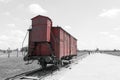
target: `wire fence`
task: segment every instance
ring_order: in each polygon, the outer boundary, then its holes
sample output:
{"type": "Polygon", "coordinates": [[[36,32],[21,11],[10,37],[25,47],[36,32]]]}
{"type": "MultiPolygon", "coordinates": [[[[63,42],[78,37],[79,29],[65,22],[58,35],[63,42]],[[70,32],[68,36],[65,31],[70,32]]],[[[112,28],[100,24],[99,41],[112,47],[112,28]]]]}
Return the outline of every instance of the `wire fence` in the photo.
{"type": "Polygon", "coordinates": [[[24,56],[27,52],[22,51],[24,52],[22,52],[18,50],[13,51],[9,50],[5,50],[7,51],[0,51],[0,57],[10,58],[13,57],[24,57],[24,56]],[[25,54],[22,54],[23,53],[25,54]]]}

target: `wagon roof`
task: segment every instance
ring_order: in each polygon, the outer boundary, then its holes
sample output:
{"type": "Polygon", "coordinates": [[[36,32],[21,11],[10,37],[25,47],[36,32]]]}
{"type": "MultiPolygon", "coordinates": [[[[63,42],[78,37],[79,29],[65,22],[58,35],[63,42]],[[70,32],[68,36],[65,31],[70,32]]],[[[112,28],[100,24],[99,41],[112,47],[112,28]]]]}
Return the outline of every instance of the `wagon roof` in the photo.
{"type": "Polygon", "coordinates": [[[48,17],[42,15],[38,15],[38,16],[32,18],[31,20],[35,19],[39,17],[47,18],[48,19],[52,22],[52,20],[48,17]]]}
{"type": "Polygon", "coordinates": [[[77,39],[65,30],[61,27],[59,26],[54,26],[51,28],[59,28],[65,32],[69,35],[72,36],[76,41],[77,39]]]}

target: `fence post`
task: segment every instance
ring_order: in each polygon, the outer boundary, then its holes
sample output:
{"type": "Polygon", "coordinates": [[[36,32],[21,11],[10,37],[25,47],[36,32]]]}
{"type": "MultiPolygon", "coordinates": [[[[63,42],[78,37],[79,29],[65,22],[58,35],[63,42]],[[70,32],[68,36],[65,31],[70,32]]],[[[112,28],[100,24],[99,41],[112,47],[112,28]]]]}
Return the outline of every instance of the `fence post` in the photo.
{"type": "Polygon", "coordinates": [[[10,56],[10,48],[7,49],[8,59],[10,56]]]}
{"type": "Polygon", "coordinates": [[[17,47],[17,58],[18,56],[18,51],[19,51],[17,47]]]}

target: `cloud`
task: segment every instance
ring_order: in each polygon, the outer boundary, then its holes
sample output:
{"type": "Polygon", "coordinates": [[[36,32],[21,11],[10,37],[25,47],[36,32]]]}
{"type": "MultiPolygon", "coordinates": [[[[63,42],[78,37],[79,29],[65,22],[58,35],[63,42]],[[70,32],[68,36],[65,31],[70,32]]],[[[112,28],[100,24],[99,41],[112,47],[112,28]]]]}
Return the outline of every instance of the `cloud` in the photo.
{"type": "Polygon", "coordinates": [[[113,29],[116,31],[120,31],[120,27],[117,27],[113,29]]]}
{"type": "Polygon", "coordinates": [[[71,26],[65,26],[66,29],[71,29],[71,26]]]}
{"type": "Polygon", "coordinates": [[[0,49],[7,49],[8,46],[9,48],[8,40],[9,42],[9,39],[7,35],[0,35],[0,46],[1,44],[0,49]],[[3,47],[3,45],[4,45],[4,46],[3,47]]]}
{"type": "Polygon", "coordinates": [[[116,43],[117,45],[120,44],[120,37],[118,35],[112,34],[110,35],[109,36],[110,39],[108,40],[111,40],[112,43],[116,43]]]}
{"type": "Polygon", "coordinates": [[[112,40],[112,42],[118,42],[119,41],[120,43],[120,37],[116,34],[115,34],[108,32],[100,32],[100,33],[102,36],[102,38],[106,38],[107,39],[112,40]]]}
{"type": "Polygon", "coordinates": [[[114,35],[113,34],[109,35],[109,37],[115,40],[120,40],[120,37],[118,35],[114,35]]]}
{"type": "MultiPolygon", "coordinates": [[[[12,48],[10,49],[21,48],[22,43],[25,36],[25,32],[21,30],[16,30],[18,29],[14,30],[16,29],[12,30],[9,30],[9,31],[8,35],[7,33],[4,35],[0,34],[0,46],[1,44],[0,49],[2,48],[3,49],[7,49],[8,47],[12,48]],[[3,45],[5,46],[2,46],[3,45]]],[[[28,42],[27,41],[28,38],[26,38],[24,46],[27,45],[28,42]]]]}
{"type": "Polygon", "coordinates": [[[0,35],[0,41],[5,41],[9,39],[6,35],[2,35],[1,37],[0,35]]]}
{"type": "Polygon", "coordinates": [[[98,16],[102,17],[106,17],[111,18],[118,16],[120,12],[120,9],[111,9],[107,10],[103,9],[102,13],[98,16]]]}
{"type": "Polygon", "coordinates": [[[0,0],[0,2],[4,2],[6,0],[0,0]]]}
{"type": "Polygon", "coordinates": [[[11,24],[7,24],[7,26],[12,27],[13,27],[17,26],[13,23],[9,23],[11,24]]]}
{"type": "Polygon", "coordinates": [[[116,34],[115,34],[108,32],[100,32],[101,36],[102,34],[102,39],[107,39],[112,42],[116,43],[120,42],[120,37],[116,34]]]}
{"type": "Polygon", "coordinates": [[[40,14],[46,14],[48,12],[46,10],[42,8],[39,4],[31,4],[30,6],[29,4],[29,9],[31,13],[39,15],[40,14]]]}
{"type": "Polygon", "coordinates": [[[11,1],[12,0],[0,0],[0,2],[7,3],[11,1]]]}
{"type": "Polygon", "coordinates": [[[9,13],[11,12],[4,12],[3,15],[8,16],[12,15],[9,13]]]}
{"type": "Polygon", "coordinates": [[[10,39],[14,41],[17,40],[18,42],[22,42],[25,35],[25,32],[24,32],[20,30],[11,30],[10,32],[11,34],[10,39]]]}
{"type": "Polygon", "coordinates": [[[108,35],[110,33],[108,32],[100,32],[101,35],[108,35]]]}

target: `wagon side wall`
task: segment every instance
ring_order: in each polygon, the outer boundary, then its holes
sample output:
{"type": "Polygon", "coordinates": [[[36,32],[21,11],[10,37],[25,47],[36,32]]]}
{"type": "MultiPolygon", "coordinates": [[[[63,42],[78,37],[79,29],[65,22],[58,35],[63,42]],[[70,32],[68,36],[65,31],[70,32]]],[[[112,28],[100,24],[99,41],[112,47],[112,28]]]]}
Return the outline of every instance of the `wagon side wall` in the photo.
{"type": "Polygon", "coordinates": [[[61,58],[59,54],[60,54],[60,47],[59,34],[59,29],[58,29],[54,27],[52,27],[51,32],[51,41],[52,47],[54,51],[54,55],[58,58],[60,59],[61,58]]]}
{"type": "Polygon", "coordinates": [[[51,36],[52,40],[51,38],[51,41],[53,45],[53,47],[55,51],[55,56],[60,59],[67,56],[77,55],[77,54],[76,50],[77,52],[76,45],[76,41],[77,43],[76,39],[66,32],[66,31],[59,27],[52,27],[52,35],[54,35],[54,37],[51,36]],[[57,45],[56,43],[57,41],[57,45]]]}
{"type": "Polygon", "coordinates": [[[71,40],[70,38],[71,42],[71,46],[70,44],[71,50],[71,55],[77,55],[77,40],[73,37],[71,35],[71,40]]]}

